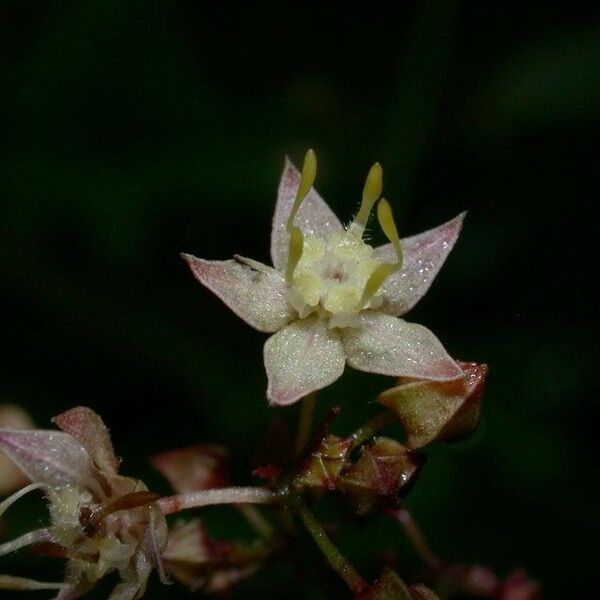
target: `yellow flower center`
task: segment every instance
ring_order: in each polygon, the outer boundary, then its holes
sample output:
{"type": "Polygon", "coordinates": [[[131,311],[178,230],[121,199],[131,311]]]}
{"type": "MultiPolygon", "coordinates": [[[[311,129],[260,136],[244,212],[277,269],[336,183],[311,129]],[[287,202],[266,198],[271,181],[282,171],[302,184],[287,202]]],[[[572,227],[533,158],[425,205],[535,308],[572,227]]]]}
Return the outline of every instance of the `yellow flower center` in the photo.
{"type": "Polygon", "coordinates": [[[306,154],[298,191],[287,225],[290,236],[286,277],[289,285],[288,302],[298,312],[300,319],[315,313],[329,319],[329,327],[346,327],[359,326],[358,316],[361,310],[377,308],[382,302],[381,286],[387,277],[402,266],[402,254],[399,238],[390,207],[385,199],[380,199],[377,209],[377,216],[382,229],[394,247],[398,258],[397,262],[392,264],[381,262],[375,255],[373,247],[363,241],[363,235],[371,210],[381,195],[382,185],[382,168],[377,162],[370,170],[364,187],[361,207],[355,219],[346,230],[330,232],[325,238],[312,235],[305,235],[294,224],[295,217],[302,202],[310,190],[316,175],[316,157],[310,149],[306,154]]]}
{"type": "Polygon", "coordinates": [[[314,236],[305,236],[302,255],[294,271],[287,299],[302,319],[315,311],[330,318],[329,325],[333,327],[345,327],[357,324],[357,316],[362,309],[376,307],[382,302],[380,289],[363,303],[363,292],[371,276],[382,263],[375,258],[373,248],[362,240],[361,230],[354,222],[348,230],[332,232],[325,239],[314,236]]]}

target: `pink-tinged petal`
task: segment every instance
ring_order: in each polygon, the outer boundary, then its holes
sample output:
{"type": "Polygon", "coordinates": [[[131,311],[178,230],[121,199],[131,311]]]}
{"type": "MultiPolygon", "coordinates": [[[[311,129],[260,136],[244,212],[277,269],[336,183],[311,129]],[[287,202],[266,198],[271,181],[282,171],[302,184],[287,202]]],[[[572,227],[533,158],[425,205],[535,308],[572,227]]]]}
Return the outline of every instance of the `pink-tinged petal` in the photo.
{"type": "MultiPolygon", "coordinates": [[[[401,240],[403,255],[403,265],[401,270],[388,277],[383,286],[384,303],[381,310],[389,314],[400,316],[409,311],[425,294],[442,266],[455,243],[461,230],[463,221],[466,214],[463,212],[452,220],[435,228],[417,235],[401,240]]],[[[392,263],[396,261],[396,255],[391,243],[375,249],[376,256],[382,261],[392,263]]]]}
{"type": "MultiPolygon", "coordinates": [[[[28,480],[22,472],[10,459],[2,454],[0,454],[0,496],[6,495],[22,487],[27,484],[28,480]]],[[[33,422],[28,414],[20,407],[8,404],[4,404],[0,406],[0,427],[14,429],[31,429],[35,427],[33,422]]]]}
{"type": "Polygon", "coordinates": [[[156,455],[151,458],[152,465],[168,480],[175,492],[180,493],[223,487],[229,484],[226,462],[228,454],[225,447],[216,445],[198,445],[164,452],[156,455]]]}
{"type": "Polygon", "coordinates": [[[0,450],[13,460],[26,475],[35,483],[41,483],[49,486],[80,485],[86,485],[91,479],[94,474],[94,467],[91,459],[82,445],[69,434],[56,431],[31,430],[0,429],[0,450]]]}
{"type": "Polygon", "coordinates": [[[65,568],[65,574],[64,579],[65,585],[57,595],[51,600],[75,600],[85,596],[86,593],[93,588],[95,581],[89,581],[86,577],[82,575],[81,570],[76,561],[68,561],[65,568]]]}
{"type": "MultiPolygon", "coordinates": [[[[135,579],[137,583],[138,591],[135,598],[141,598],[145,593],[149,577],[152,571],[154,565],[150,558],[143,552],[137,551],[134,557],[135,579]]],[[[133,583],[130,578],[123,576],[124,582],[122,583],[133,583]]]]}
{"type": "Polygon", "coordinates": [[[410,323],[392,316],[372,312],[361,315],[361,327],[344,329],[343,338],[348,364],[359,370],[397,377],[407,377],[440,381],[456,379],[464,376],[462,371],[431,331],[421,325],[410,323]]]}
{"type": "MultiPolygon", "coordinates": [[[[280,181],[276,206],[272,224],[271,247],[271,255],[273,264],[278,271],[285,271],[287,262],[289,235],[286,229],[288,219],[294,203],[300,180],[300,174],[287,157],[280,181]]],[[[343,226],[335,214],[315,190],[311,189],[299,208],[294,223],[306,234],[323,236],[332,231],[341,230],[343,226]]]]}
{"type": "Polygon", "coordinates": [[[182,522],[175,523],[169,532],[168,543],[163,555],[164,561],[173,561],[176,563],[194,563],[199,564],[210,561],[211,547],[212,542],[201,520],[196,518],[186,523],[182,522]]]}
{"type": "Polygon", "coordinates": [[[213,292],[237,315],[257,330],[270,333],[277,331],[293,318],[293,311],[286,301],[287,285],[282,274],[272,268],[252,260],[239,257],[224,261],[209,261],[186,254],[182,254],[197,280],[213,292]]]}
{"type": "Polygon", "coordinates": [[[60,429],[71,435],[80,442],[94,461],[100,470],[111,473],[118,473],[119,462],[115,454],[109,432],[101,417],[90,408],[81,406],[74,408],[56,416],[52,420],[60,429]]]}
{"type": "Polygon", "coordinates": [[[328,329],[325,322],[315,317],[309,317],[295,321],[269,338],[264,346],[264,360],[268,378],[267,397],[271,404],[284,406],[291,404],[312,392],[328,386],[342,375],[345,363],[345,357],[342,343],[337,330],[328,329]]]}
{"type": "Polygon", "coordinates": [[[148,527],[146,536],[149,540],[145,543],[149,548],[149,555],[153,564],[157,569],[161,583],[166,584],[170,584],[171,582],[166,573],[162,554],[166,547],[168,539],[168,527],[165,518],[158,506],[154,505],[150,507],[150,526],[148,527]]]}

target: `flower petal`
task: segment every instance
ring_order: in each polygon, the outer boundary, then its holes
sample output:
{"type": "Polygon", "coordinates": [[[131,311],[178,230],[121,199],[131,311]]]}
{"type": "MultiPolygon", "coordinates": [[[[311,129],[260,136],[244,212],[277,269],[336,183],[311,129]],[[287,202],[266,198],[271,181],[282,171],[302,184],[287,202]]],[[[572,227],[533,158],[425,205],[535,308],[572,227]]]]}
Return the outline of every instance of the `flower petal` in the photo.
{"type": "Polygon", "coordinates": [[[408,377],[443,381],[463,377],[463,371],[448,354],[434,334],[425,327],[390,316],[372,312],[361,315],[362,327],[345,329],[343,335],[344,345],[349,365],[359,370],[398,377],[408,377]]]}
{"type": "Polygon", "coordinates": [[[188,492],[224,487],[230,483],[227,471],[227,461],[228,453],[225,447],[217,445],[197,445],[178,449],[170,450],[151,457],[151,463],[169,482],[176,493],[180,494],[188,492]]]}
{"type": "Polygon", "coordinates": [[[90,480],[94,473],[93,463],[83,446],[69,434],[55,431],[0,429],[0,450],[10,457],[32,481],[50,486],[62,486],[71,484],[84,485],[90,480]]]}
{"type": "Polygon", "coordinates": [[[69,434],[79,441],[100,469],[110,473],[118,473],[119,462],[115,454],[109,432],[101,417],[90,408],[81,406],[71,409],[56,416],[52,420],[60,429],[69,434]]]}
{"type": "Polygon", "coordinates": [[[161,583],[166,584],[171,583],[166,573],[162,554],[166,547],[168,539],[168,528],[166,520],[164,516],[157,505],[152,505],[149,510],[150,518],[150,525],[147,529],[146,534],[147,542],[144,544],[149,547],[150,552],[148,553],[151,558],[153,564],[157,569],[161,583]]]}
{"type": "Polygon", "coordinates": [[[292,319],[293,312],[286,299],[287,287],[283,275],[272,268],[255,261],[241,257],[224,261],[209,261],[186,254],[182,254],[196,278],[216,295],[235,313],[250,325],[260,331],[271,333],[277,331],[292,319]]]}
{"type": "MultiPolygon", "coordinates": [[[[463,221],[466,213],[464,212],[452,220],[435,228],[417,235],[401,240],[404,261],[401,270],[387,278],[383,286],[383,293],[384,303],[381,309],[386,313],[398,316],[405,314],[424,296],[442,266],[455,243],[461,230],[463,221]]],[[[396,261],[396,254],[391,243],[375,249],[376,256],[382,261],[392,263],[396,261]]]]}
{"type": "Polygon", "coordinates": [[[187,562],[200,564],[206,562],[210,559],[211,548],[210,547],[210,538],[203,524],[197,517],[187,522],[180,521],[174,523],[173,527],[169,530],[168,543],[163,555],[164,561],[173,561],[177,563],[187,562]]]}
{"type": "Polygon", "coordinates": [[[326,387],[340,377],[344,370],[345,356],[339,334],[334,330],[330,330],[323,321],[315,317],[309,317],[294,322],[272,336],[267,341],[264,348],[264,360],[269,382],[267,393],[268,400],[274,405],[290,405],[311,392],[326,387]]]}
{"type": "MultiPolygon", "coordinates": [[[[271,245],[271,255],[273,264],[277,270],[284,271],[287,265],[288,245],[289,236],[286,228],[288,219],[293,206],[300,179],[300,174],[287,157],[278,190],[278,196],[272,224],[271,245]]],[[[305,234],[324,235],[332,231],[341,230],[343,226],[335,214],[315,190],[311,189],[299,208],[295,222],[305,234]]]]}
{"type": "MultiPolygon", "coordinates": [[[[7,495],[27,484],[28,480],[17,466],[6,456],[0,454],[0,496],[7,495]]],[[[29,415],[20,407],[9,404],[0,404],[0,427],[15,429],[33,429],[35,426],[29,415]]]]}
{"type": "Polygon", "coordinates": [[[89,581],[82,573],[77,561],[68,561],[65,568],[65,574],[64,579],[65,585],[57,595],[51,600],[75,600],[80,598],[93,588],[95,581],[89,581]]]}

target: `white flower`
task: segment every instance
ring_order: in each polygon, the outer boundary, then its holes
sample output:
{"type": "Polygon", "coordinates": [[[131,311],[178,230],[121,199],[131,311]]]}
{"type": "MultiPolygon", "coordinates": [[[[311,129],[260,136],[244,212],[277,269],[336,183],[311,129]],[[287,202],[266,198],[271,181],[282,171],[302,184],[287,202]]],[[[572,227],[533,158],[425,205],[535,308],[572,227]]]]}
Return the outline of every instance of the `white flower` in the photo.
{"type": "Polygon", "coordinates": [[[224,261],[210,261],[183,254],[195,277],[252,327],[273,334],[265,343],[264,358],[268,379],[267,398],[274,405],[292,404],[309,393],[327,386],[340,377],[346,363],[359,370],[392,376],[444,381],[463,377],[461,369],[447,353],[437,338],[425,327],[397,318],[411,309],[426,292],[454,244],[461,229],[464,213],[437,228],[403,240],[399,239],[389,204],[381,197],[382,177],[380,164],[374,164],[368,175],[359,212],[351,224],[346,228],[312,187],[316,173],[316,159],[313,152],[308,151],[301,175],[287,159],[280,182],[272,229],[271,248],[273,267],[240,256],[224,261]],[[378,199],[377,220],[391,243],[374,248],[364,241],[364,232],[370,212],[378,199]]]}
{"type": "Polygon", "coordinates": [[[0,556],[28,545],[36,545],[39,551],[67,559],[65,579],[62,583],[45,583],[30,579],[0,576],[0,589],[59,589],[56,600],[75,600],[92,588],[99,579],[113,571],[119,572],[120,581],[111,593],[109,600],[133,600],[143,596],[151,570],[157,567],[164,582],[161,554],[167,544],[167,523],[156,502],[158,496],[149,492],[142,481],[117,474],[119,462],[114,452],[108,431],[100,417],[87,407],[76,407],[52,419],[62,431],[15,429],[0,429],[0,450],[20,468],[32,483],[0,503],[0,515],[23,495],[35,489],[43,489],[48,499],[51,522],[49,526],[29,532],[18,538],[0,545],[0,556]]]}

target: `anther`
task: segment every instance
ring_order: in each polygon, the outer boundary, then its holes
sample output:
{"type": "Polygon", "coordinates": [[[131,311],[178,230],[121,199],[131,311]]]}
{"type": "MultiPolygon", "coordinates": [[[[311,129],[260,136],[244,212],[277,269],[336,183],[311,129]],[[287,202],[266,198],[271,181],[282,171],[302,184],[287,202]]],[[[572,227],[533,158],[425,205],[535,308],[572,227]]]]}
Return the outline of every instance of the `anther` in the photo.
{"type": "Polygon", "coordinates": [[[403,262],[403,256],[399,236],[391,208],[388,202],[385,198],[381,198],[377,208],[377,215],[379,223],[384,233],[393,246],[398,259],[397,264],[397,268],[400,269],[403,262]]]}
{"type": "Polygon", "coordinates": [[[299,185],[294,203],[286,227],[289,234],[288,257],[286,271],[286,280],[291,283],[294,272],[302,256],[304,241],[303,235],[300,229],[293,224],[296,215],[302,202],[310,191],[316,177],[317,167],[317,162],[315,152],[310,148],[306,153],[301,174],[299,185]]]}
{"type": "Polygon", "coordinates": [[[294,273],[303,253],[304,239],[301,230],[297,227],[293,226],[290,231],[289,235],[288,256],[286,271],[286,280],[290,283],[292,282],[294,273]]]}
{"type": "Polygon", "coordinates": [[[317,160],[314,150],[310,149],[306,152],[305,156],[299,184],[295,199],[287,224],[287,230],[290,231],[293,226],[294,219],[302,202],[309,192],[315,181],[317,169],[317,160]]]}
{"type": "Polygon", "coordinates": [[[380,265],[373,271],[364,288],[360,303],[363,306],[374,296],[383,284],[385,279],[402,267],[403,257],[400,240],[390,205],[384,197],[380,199],[377,209],[377,215],[380,226],[386,236],[393,246],[397,256],[397,263],[384,263],[380,265]]]}
{"type": "Polygon", "coordinates": [[[371,168],[367,176],[363,190],[361,206],[359,211],[354,220],[359,225],[364,229],[367,223],[373,206],[380,196],[382,191],[382,166],[377,161],[371,168]]]}

